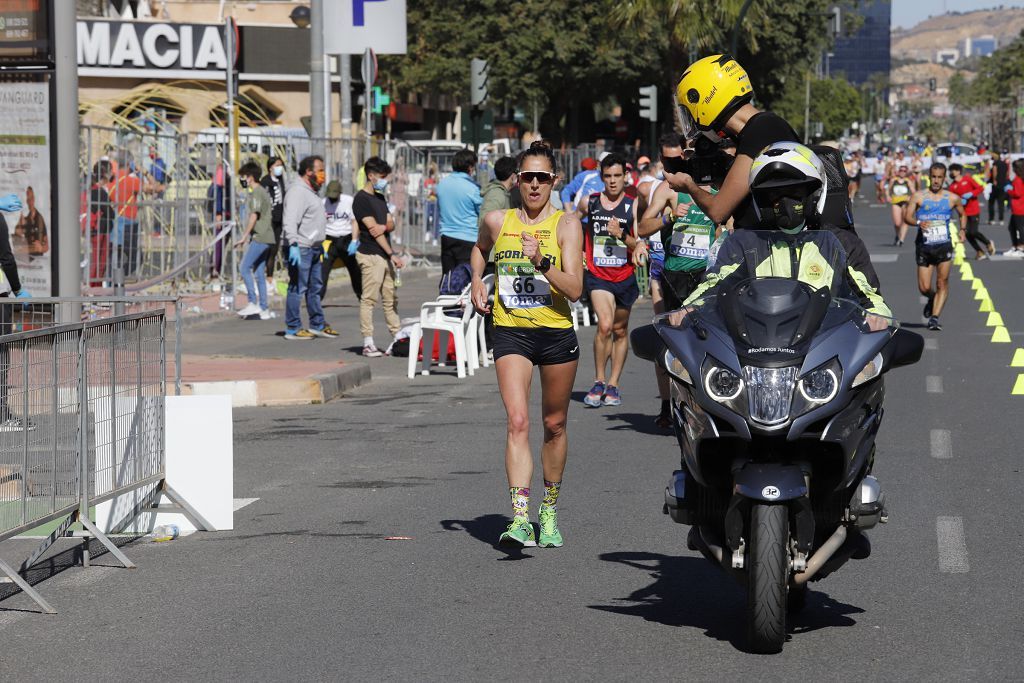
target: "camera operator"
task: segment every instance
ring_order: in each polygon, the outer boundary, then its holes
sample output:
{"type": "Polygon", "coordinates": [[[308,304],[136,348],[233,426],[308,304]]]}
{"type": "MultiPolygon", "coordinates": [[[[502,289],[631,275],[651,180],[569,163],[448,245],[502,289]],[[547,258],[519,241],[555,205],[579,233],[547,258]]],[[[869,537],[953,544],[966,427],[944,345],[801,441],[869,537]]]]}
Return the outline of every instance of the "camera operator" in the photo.
{"type": "Polygon", "coordinates": [[[665,179],[674,190],[688,194],[712,222],[720,225],[733,216],[737,228],[755,228],[760,222],[754,209],[750,195],[748,177],[754,160],[763,149],[776,142],[800,142],[797,134],[785,120],[773,113],[761,111],[751,104],[754,93],[747,73],[733,58],[725,55],[714,55],[699,60],[686,69],[676,89],[684,136],[691,140],[703,134],[712,139],[727,137],[736,143],[736,159],[716,195],[702,188],[689,173],[665,173],[665,179]]]}

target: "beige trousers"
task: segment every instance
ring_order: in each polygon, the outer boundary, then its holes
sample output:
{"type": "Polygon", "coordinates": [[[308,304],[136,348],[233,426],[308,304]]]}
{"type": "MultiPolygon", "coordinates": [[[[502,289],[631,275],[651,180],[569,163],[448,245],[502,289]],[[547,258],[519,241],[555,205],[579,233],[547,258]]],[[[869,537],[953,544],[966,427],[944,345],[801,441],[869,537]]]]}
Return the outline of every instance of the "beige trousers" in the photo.
{"type": "Polygon", "coordinates": [[[382,256],[357,253],[356,259],[362,274],[363,291],[360,306],[360,328],[363,337],[373,337],[373,313],[378,301],[382,301],[385,321],[392,338],[397,334],[401,326],[400,319],[397,310],[397,301],[392,264],[382,256]]]}

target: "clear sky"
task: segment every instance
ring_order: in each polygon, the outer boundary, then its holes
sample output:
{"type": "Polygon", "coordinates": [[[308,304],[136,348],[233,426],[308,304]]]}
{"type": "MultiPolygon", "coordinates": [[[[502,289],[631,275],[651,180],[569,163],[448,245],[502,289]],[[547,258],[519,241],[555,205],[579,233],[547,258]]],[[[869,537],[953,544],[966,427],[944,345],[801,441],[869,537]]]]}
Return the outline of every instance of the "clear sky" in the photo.
{"type": "Polygon", "coordinates": [[[900,27],[909,28],[930,16],[934,16],[943,14],[950,10],[962,12],[980,9],[987,9],[1002,6],[1008,8],[1024,8],[1024,0],[937,0],[933,2],[923,3],[918,0],[892,0],[892,27],[900,27]]]}

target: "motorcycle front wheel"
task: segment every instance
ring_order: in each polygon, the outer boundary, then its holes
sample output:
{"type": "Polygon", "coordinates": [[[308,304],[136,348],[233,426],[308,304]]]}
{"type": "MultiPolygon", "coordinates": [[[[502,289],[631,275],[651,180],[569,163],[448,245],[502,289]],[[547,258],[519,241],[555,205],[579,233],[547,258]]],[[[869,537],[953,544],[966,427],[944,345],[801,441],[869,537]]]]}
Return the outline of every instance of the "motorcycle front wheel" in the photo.
{"type": "Polygon", "coordinates": [[[751,545],[749,553],[748,588],[748,640],[751,651],[759,653],[777,653],[782,650],[785,639],[785,630],[789,565],[788,551],[789,527],[788,509],[783,505],[754,504],[751,510],[751,545]]]}

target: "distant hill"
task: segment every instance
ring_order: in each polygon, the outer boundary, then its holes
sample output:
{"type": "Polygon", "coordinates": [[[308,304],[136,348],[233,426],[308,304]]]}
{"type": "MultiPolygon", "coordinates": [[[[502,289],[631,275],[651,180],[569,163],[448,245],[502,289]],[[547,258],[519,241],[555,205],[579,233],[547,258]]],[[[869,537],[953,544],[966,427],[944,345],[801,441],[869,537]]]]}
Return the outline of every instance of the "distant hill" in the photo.
{"type": "MultiPolygon", "coordinates": [[[[894,58],[930,60],[938,49],[957,48],[959,41],[969,37],[996,36],[1000,47],[1015,39],[1024,29],[1024,8],[1005,8],[958,13],[951,13],[926,19],[910,29],[894,31],[892,35],[892,54],[894,58]]],[[[928,11],[924,5],[922,13],[928,11]]]]}

